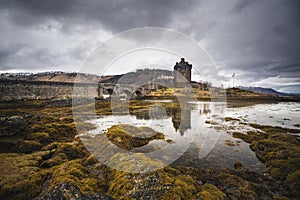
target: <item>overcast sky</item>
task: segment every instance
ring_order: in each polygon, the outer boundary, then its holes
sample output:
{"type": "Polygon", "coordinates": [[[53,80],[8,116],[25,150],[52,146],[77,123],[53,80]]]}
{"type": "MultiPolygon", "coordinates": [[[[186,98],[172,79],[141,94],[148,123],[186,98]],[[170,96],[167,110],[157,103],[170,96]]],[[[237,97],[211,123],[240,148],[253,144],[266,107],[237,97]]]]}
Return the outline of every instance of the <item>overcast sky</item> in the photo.
{"type": "MultiPolygon", "coordinates": [[[[85,59],[98,45],[118,33],[132,28],[149,27],[160,27],[172,29],[183,33],[194,39],[199,44],[204,47],[215,62],[225,85],[231,85],[231,76],[235,72],[235,85],[271,87],[284,92],[300,92],[300,0],[184,0],[98,0],[47,0],[0,0],[0,72],[27,72],[58,71],[79,71],[81,65],[85,59]]],[[[137,41],[142,39],[137,37],[137,41]]]]}

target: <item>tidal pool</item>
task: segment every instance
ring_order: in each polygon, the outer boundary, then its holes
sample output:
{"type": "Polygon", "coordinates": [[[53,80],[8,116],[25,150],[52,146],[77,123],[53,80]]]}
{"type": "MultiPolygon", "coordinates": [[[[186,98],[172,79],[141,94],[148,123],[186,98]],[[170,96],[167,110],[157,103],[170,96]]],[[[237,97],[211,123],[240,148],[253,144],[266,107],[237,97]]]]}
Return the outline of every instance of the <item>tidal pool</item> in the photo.
{"type": "Polygon", "coordinates": [[[231,136],[232,132],[239,132],[246,133],[249,131],[260,131],[251,127],[249,124],[260,124],[265,125],[278,126],[286,128],[299,129],[296,125],[300,123],[300,103],[291,102],[255,104],[248,106],[237,106],[229,105],[224,102],[190,102],[180,106],[180,108],[169,106],[173,101],[153,101],[154,105],[150,107],[147,113],[143,112],[136,112],[132,114],[100,116],[96,119],[89,120],[90,123],[95,124],[97,128],[89,132],[90,135],[104,134],[111,126],[121,124],[130,124],[138,127],[145,126],[150,127],[156,131],[163,133],[170,142],[155,140],[144,146],[134,149],[133,152],[140,152],[148,154],[151,158],[165,159],[177,165],[187,165],[193,167],[210,167],[221,168],[219,167],[233,168],[235,162],[240,161],[246,167],[259,173],[264,171],[265,167],[257,158],[254,152],[249,148],[249,144],[231,136]]]}

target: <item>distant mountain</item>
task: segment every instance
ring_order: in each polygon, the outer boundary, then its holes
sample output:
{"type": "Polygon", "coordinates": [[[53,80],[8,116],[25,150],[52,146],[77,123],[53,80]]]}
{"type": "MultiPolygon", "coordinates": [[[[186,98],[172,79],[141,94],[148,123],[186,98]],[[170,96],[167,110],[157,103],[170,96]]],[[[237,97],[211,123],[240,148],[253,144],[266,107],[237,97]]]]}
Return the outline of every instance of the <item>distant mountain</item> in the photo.
{"type": "Polygon", "coordinates": [[[111,78],[114,76],[100,76],[92,74],[82,73],[77,73],[73,72],[69,73],[65,72],[56,71],[52,72],[32,73],[4,73],[0,74],[0,79],[13,80],[37,81],[58,82],[62,82],[71,83],[75,81],[75,78],[78,82],[87,83],[95,83],[99,81],[106,80],[111,78]]]}
{"type": "Polygon", "coordinates": [[[271,88],[255,87],[247,87],[239,86],[238,88],[245,90],[251,91],[257,93],[265,94],[269,94],[279,96],[291,96],[291,94],[283,93],[277,91],[271,88]]]}
{"type": "Polygon", "coordinates": [[[154,79],[158,78],[169,78],[173,76],[172,71],[157,69],[140,69],[135,72],[130,72],[125,74],[119,75],[114,75],[100,76],[93,74],[82,73],[78,73],[72,72],[72,73],[57,71],[52,72],[32,73],[4,73],[0,74],[0,79],[13,80],[37,81],[60,82],[64,82],[71,83],[75,81],[75,79],[83,83],[94,83],[98,82],[107,83],[111,83],[116,84],[119,80],[124,84],[130,84],[143,85],[146,83],[150,82],[154,79]]]}

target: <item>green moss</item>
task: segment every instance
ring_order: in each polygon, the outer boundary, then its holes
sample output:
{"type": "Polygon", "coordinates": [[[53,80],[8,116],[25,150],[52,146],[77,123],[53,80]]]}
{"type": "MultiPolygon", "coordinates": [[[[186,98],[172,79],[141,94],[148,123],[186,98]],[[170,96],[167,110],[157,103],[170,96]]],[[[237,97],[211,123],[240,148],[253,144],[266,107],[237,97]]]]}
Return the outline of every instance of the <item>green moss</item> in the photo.
{"type": "Polygon", "coordinates": [[[289,200],[291,199],[286,197],[280,196],[274,196],[274,198],[273,196],[274,200],[289,200]]]}
{"type": "Polygon", "coordinates": [[[226,145],[231,146],[235,146],[234,142],[230,140],[225,140],[226,145]]]}
{"type": "Polygon", "coordinates": [[[45,142],[48,143],[56,141],[72,141],[77,133],[76,127],[74,122],[72,123],[63,123],[63,121],[53,122],[50,123],[48,122],[41,124],[38,123],[33,121],[33,124],[28,127],[28,132],[32,133],[28,136],[31,137],[38,137],[42,139],[46,139],[45,142]],[[45,136],[45,133],[49,135],[43,138],[41,137],[45,136]],[[36,135],[36,133],[44,133],[43,135],[39,134],[36,135]]]}
{"type": "Polygon", "coordinates": [[[88,156],[85,161],[82,163],[85,165],[92,165],[98,162],[98,161],[92,153],[90,156],[89,154],[89,158],[88,156]]]}
{"type": "Polygon", "coordinates": [[[201,186],[200,187],[200,191],[201,192],[197,193],[197,197],[201,200],[203,199],[204,200],[208,199],[215,200],[221,200],[225,199],[226,195],[220,190],[215,186],[211,184],[207,183],[201,186]]]}
{"type": "Polygon", "coordinates": [[[253,141],[260,140],[258,139],[263,139],[265,136],[262,134],[256,132],[250,131],[246,133],[234,132],[232,134],[233,137],[242,139],[244,141],[250,143],[253,141]]]}
{"type": "Polygon", "coordinates": [[[300,170],[296,170],[296,171],[291,172],[287,175],[286,180],[286,184],[291,191],[297,196],[300,196],[300,170]]]}
{"type": "Polygon", "coordinates": [[[112,143],[125,150],[130,150],[134,148],[143,146],[147,144],[151,141],[157,139],[164,139],[164,135],[161,133],[157,132],[150,128],[146,127],[140,127],[140,128],[130,125],[124,124],[120,124],[122,125],[115,125],[108,129],[106,133],[107,138],[112,141],[112,143]]]}
{"type": "Polygon", "coordinates": [[[109,177],[110,177],[110,182],[108,192],[108,194],[114,198],[119,199],[136,199],[136,193],[139,196],[143,196],[146,191],[150,193],[152,198],[157,199],[193,199],[196,192],[195,182],[191,176],[182,174],[182,173],[175,169],[170,167],[162,168],[164,165],[160,161],[152,160],[148,157],[141,153],[134,154],[134,158],[130,157],[126,157],[126,154],[116,154],[112,159],[112,164],[117,168],[126,171],[134,171],[134,169],[139,170],[136,172],[147,172],[147,170],[155,170],[148,173],[140,173],[136,174],[113,170],[109,177]],[[119,163],[120,158],[123,162],[119,163]],[[144,168],[140,168],[139,166],[144,166],[144,168]],[[113,163],[115,161],[117,163],[113,163]]]}
{"type": "Polygon", "coordinates": [[[42,185],[45,180],[52,172],[48,170],[42,170],[38,168],[39,164],[42,160],[43,156],[49,152],[46,151],[44,152],[38,152],[31,154],[25,155],[12,153],[6,154],[0,154],[0,166],[1,170],[0,177],[0,199],[30,199],[36,196],[41,190],[42,185]]]}
{"type": "Polygon", "coordinates": [[[284,128],[276,126],[272,126],[257,124],[248,124],[254,128],[259,129],[269,134],[276,133],[276,134],[281,133],[288,133],[286,132],[293,133],[297,133],[300,131],[296,129],[294,129],[284,128]]]}
{"type": "Polygon", "coordinates": [[[108,194],[114,198],[117,199],[122,199],[126,200],[133,199],[127,195],[128,192],[132,190],[134,186],[132,182],[129,178],[131,175],[128,173],[121,172],[119,171],[115,171],[112,176],[113,178],[113,179],[110,184],[108,190],[108,194]]]}
{"type": "Polygon", "coordinates": [[[36,140],[43,144],[45,144],[49,142],[49,134],[45,132],[35,132],[33,133],[32,133],[26,136],[26,139],[32,140],[36,140]]]}
{"type": "Polygon", "coordinates": [[[10,153],[14,152],[14,153],[18,152],[18,145],[25,139],[18,137],[12,137],[10,138],[0,139],[0,153],[10,153]]]}
{"type": "Polygon", "coordinates": [[[239,177],[235,175],[231,174],[222,173],[217,176],[217,177],[220,181],[225,187],[242,187],[246,182],[246,181],[239,177]]]}
{"type": "Polygon", "coordinates": [[[283,179],[284,175],[283,173],[282,175],[282,170],[279,168],[272,168],[268,171],[270,171],[270,175],[273,177],[277,179],[283,179]]]}
{"type": "Polygon", "coordinates": [[[256,154],[259,159],[266,164],[267,168],[267,172],[273,177],[275,181],[282,185],[286,184],[291,191],[288,196],[294,197],[300,195],[298,191],[300,190],[298,186],[294,183],[298,181],[300,161],[299,157],[300,155],[300,143],[298,138],[294,135],[288,134],[299,132],[299,130],[288,129],[284,128],[268,126],[261,125],[255,124],[249,124],[253,127],[261,130],[263,133],[259,135],[252,133],[252,136],[246,135],[242,135],[238,133],[235,133],[234,136],[238,137],[249,143],[251,142],[250,147],[256,154]]]}
{"type": "Polygon", "coordinates": [[[17,151],[21,153],[30,153],[32,152],[41,150],[42,146],[40,142],[39,141],[31,140],[25,140],[21,142],[20,143],[17,148],[19,149],[17,151]]]}
{"type": "Polygon", "coordinates": [[[51,158],[48,159],[42,162],[40,166],[42,168],[50,168],[54,166],[56,166],[68,161],[67,156],[63,153],[58,153],[53,155],[52,154],[51,158]]]}
{"type": "Polygon", "coordinates": [[[241,161],[236,161],[234,164],[234,168],[236,169],[240,169],[243,168],[243,165],[241,161]]]}
{"type": "Polygon", "coordinates": [[[72,184],[77,186],[83,194],[94,194],[98,192],[103,192],[104,187],[103,187],[105,184],[105,180],[101,179],[97,179],[97,177],[89,173],[86,168],[82,166],[81,160],[73,160],[68,162],[67,162],[60,165],[56,167],[53,174],[52,175],[50,186],[48,189],[49,191],[55,187],[57,185],[58,185],[63,182],[68,182],[72,184]]]}
{"type": "Polygon", "coordinates": [[[168,188],[170,189],[164,192],[161,198],[166,200],[169,199],[193,199],[196,193],[195,180],[194,182],[193,178],[187,175],[181,175],[175,176],[166,172],[161,172],[163,173],[159,174],[162,181],[163,181],[163,185],[168,185],[173,187],[168,188]]]}
{"type": "Polygon", "coordinates": [[[47,150],[50,151],[50,152],[41,164],[41,167],[45,168],[49,168],[63,163],[69,160],[70,160],[87,157],[89,153],[85,148],[82,143],[72,142],[73,143],[67,142],[55,142],[50,144],[43,148],[43,150],[47,150]]]}
{"type": "Polygon", "coordinates": [[[227,121],[241,121],[239,119],[230,117],[225,117],[224,120],[227,121]]]}
{"type": "Polygon", "coordinates": [[[159,160],[152,159],[146,156],[142,153],[136,153],[132,155],[130,155],[127,153],[116,153],[111,157],[110,162],[110,166],[115,166],[116,169],[127,172],[137,172],[137,173],[141,172],[145,173],[146,172],[152,171],[163,168],[164,164],[159,160]],[[122,160],[122,162],[119,161],[122,160]]]}
{"type": "Polygon", "coordinates": [[[218,175],[217,176],[217,177],[219,181],[224,188],[229,198],[236,199],[257,199],[258,197],[255,190],[254,192],[254,188],[250,181],[248,181],[238,176],[233,174],[222,173],[218,175]]]}
{"type": "Polygon", "coordinates": [[[258,199],[258,198],[257,194],[253,191],[244,187],[241,187],[239,193],[240,191],[240,198],[243,199],[254,199],[252,200],[258,199]]]}

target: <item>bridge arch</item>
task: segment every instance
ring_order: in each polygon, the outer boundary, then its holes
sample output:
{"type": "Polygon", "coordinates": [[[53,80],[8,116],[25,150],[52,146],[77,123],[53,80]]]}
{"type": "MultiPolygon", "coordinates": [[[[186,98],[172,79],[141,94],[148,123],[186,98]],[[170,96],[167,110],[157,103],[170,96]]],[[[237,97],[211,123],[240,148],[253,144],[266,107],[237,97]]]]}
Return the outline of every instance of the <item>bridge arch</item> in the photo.
{"type": "Polygon", "coordinates": [[[141,98],[143,95],[143,91],[140,89],[136,90],[135,89],[135,94],[137,98],[141,98]]]}

